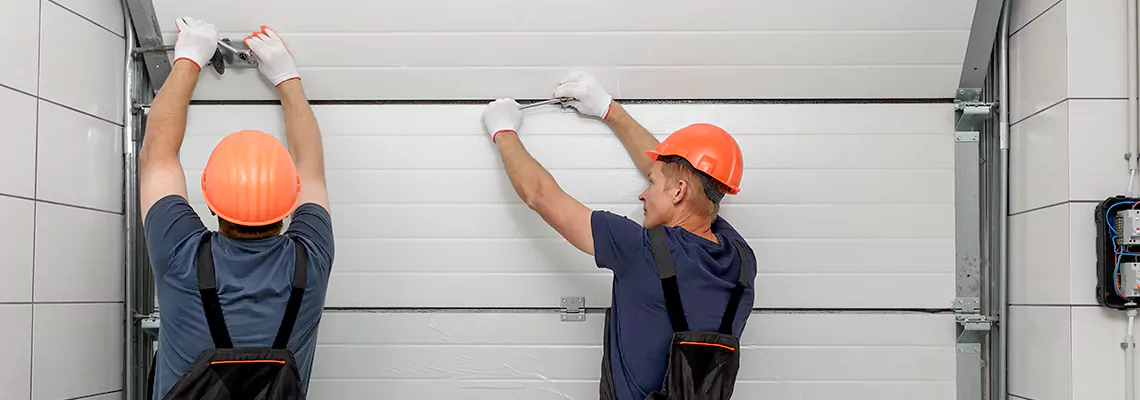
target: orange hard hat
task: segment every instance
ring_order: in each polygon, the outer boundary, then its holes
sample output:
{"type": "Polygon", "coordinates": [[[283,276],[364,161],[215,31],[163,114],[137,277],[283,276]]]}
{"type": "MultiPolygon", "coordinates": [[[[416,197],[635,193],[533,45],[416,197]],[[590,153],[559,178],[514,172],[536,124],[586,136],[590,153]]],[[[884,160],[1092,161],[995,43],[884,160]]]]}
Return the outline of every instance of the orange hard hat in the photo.
{"type": "Polygon", "coordinates": [[[653,150],[645,151],[654,160],[664,156],[676,156],[685,159],[697,170],[706,174],[714,180],[728,187],[728,194],[739,194],[743,168],[743,155],[737,143],[728,132],[712,124],[698,123],[683,128],[673,133],[663,141],[653,150]]]}
{"type": "Polygon", "coordinates": [[[221,218],[235,224],[247,226],[262,226],[272,224],[282,220],[290,214],[298,204],[301,189],[300,178],[289,152],[279,140],[264,132],[253,130],[244,130],[227,135],[213,150],[202,174],[202,190],[207,204],[211,210],[221,218]]]}

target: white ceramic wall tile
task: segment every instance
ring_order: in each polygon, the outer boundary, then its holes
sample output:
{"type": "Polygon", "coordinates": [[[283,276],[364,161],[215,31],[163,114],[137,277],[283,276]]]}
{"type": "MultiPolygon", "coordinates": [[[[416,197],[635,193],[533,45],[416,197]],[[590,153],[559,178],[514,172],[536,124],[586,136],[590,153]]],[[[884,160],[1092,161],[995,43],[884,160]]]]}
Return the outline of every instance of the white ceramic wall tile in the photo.
{"type": "Polygon", "coordinates": [[[1069,185],[1069,145],[1068,134],[1069,102],[1063,102],[1015,125],[1011,129],[1009,185],[1009,212],[1016,213],[1068,201],[1069,185]]]}
{"type": "Polygon", "coordinates": [[[40,70],[40,97],[68,106],[116,123],[121,123],[124,104],[124,39],[74,14],[51,2],[44,2],[42,12],[40,70]],[[76,68],[76,60],[82,60],[84,68],[76,68]]]}
{"type": "Polygon", "coordinates": [[[1072,358],[1070,346],[1072,342],[1070,308],[1065,307],[1011,306],[1009,318],[1009,393],[1035,400],[1076,400],[1072,395],[1073,389],[1072,358]]]}
{"type": "Polygon", "coordinates": [[[122,389],[123,337],[123,304],[38,304],[34,305],[32,372],[32,400],[53,400],[74,398],[109,392],[122,389]]]}
{"type": "Polygon", "coordinates": [[[1070,257],[1069,204],[1060,205],[1013,216],[1009,221],[1009,300],[1011,304],[1024,305],[1062,305],[1070,303],[1070,257]]]}
{"type": "Polygon", "coordinates": [[[40,101],[39,139],[37,165],[38,180],[37,189],[37,198],[68,204],[76,205],[114,212],[122,212],[123,186],[122,129],[118,126],[47,102],[40,101]]]}
{"type": "Polygon", "coordinates": [[[1096,228],[1093,219],[1096,203],[1069,203],[1069,237],[1070,242],[1069,259],[1071,282],[1071,304],[1078,305],[1096,305],[1095,293],[1096,289],[1096,228]]]}
{"type": "Polygon", "coordinates": [[[1108,197],[1122,194],[1126,191],[1129,174],[1127,162],[1123,159],[1121,150],[1127,147],[1127,100],[1077,100],[1068,100],[1068,126],[1069,200],[1102,201],[1108,197]]]}
{"type": "Polygon", "coordinates": [[[35,288],[34,293],[36,302],[114,302],[123,301],[123,282],[124,252],[123,217],[119,215],[45,203],[39,203],[36,211],[35,288]]]}
{"type": "Polygon", "coordinates": [[[36,110],[37,101],[34,97],[0,86],[0,138],[4,146],[0,146],[0,167],[4,172],[0,179],[0,193],[30,198],[34,197],[35,188],[36,110]]]}
{"type": "Polygon", "coordinates": [[[0,343],[5,343],[0,348],[0,398],[9,399],[26,399],[30,397],[31,367],[32,348],[28,345],[32,342],[32,305],[0,305],[0,343]]]}
{"type": "Polygon", "coordinates": [[[0,63],[0,84],[16,88],[27,93],[37,94],[37,81],[38,77],[37,64],[29,61],[36,57],[39,52],[40,0],[5,0],[0,7],[0,26],[4,27],[0,35],[0,54],[5,54],[6,60],[11,60],[15,57],[22,61],[18,62],[7,61],[0,63]]]}
{"type": "Polygon", "coordinates": [[[1068,96],[1075,98],[1123,98],[1127,97],[1126,58],[1126,13],[1126,0],[1101,0],[1097,1],[1067,1],[1063,4],[1067,13],[1068,79],[1068,96]]]}
{"type": "MultiPolygon", "coordinates": [[[[1123,311],[1114,311],[1099,307],[1073,307],[1072,312],[1072,343],[1073,399],[1109,399],[1125,397],[1124,382],[1125,377],[1123,364],[1124,356],[1119,346],[1120,339],[1125,336],[1127,323],[1123,311]]],[[[1136,379],[1140,379],[1139,371],[1136,379]]]]}
{"type": "Polygon", "coordinates": [[[1063,0],[1013,0],[1011,8],[1010,25],[1010,32],[1015,33],[1050,8],[1061,2],[1063,0]]]}
{"type": "Polygon", "coordinates": [[[0,280],[0,303],[11,302],[32,302],[32,294],[34,221],[35,204],[30,200],[18,199],[4,196],[0,196],[0,221],[4,221],[5,227],[0,242],[0,254],[5,254],[7,259],[4,263],[0,263],[0,272],[5,278],[0,280]]]}
{"type": "MultiPolygon", "coordinates": [[[[102,27],[113,32],[118,35],[123,36],[124,25],[122,3],[116,0],[49,0],[92,21],[102,27]]],[[[175,43],[171,41],[169,43],[175,43]]]]}
{"type": "Polygon", "coordinates": [[[1062,100],[1067,97],[1068,57],[1067,59],[1066,12],[1065,7],[1053,7],[1010,38],[1010,81],[1011,121],[1017,122],[1062,100]]]}
{"type": "Polygon", "coordinates": [[[122,390],[117,392],[100,395],[95,396],[88,398],[82,400],[119,400],[123,399],[123,394],[122,390]]]}

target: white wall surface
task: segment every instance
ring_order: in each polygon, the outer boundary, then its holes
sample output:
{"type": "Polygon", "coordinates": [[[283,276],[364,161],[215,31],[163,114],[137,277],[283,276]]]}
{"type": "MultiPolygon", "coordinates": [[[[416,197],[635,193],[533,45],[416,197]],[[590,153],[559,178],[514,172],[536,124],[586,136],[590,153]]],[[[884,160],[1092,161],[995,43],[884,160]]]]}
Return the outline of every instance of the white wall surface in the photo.
{"type": "MultiPolygon", "coordinates": [[[[546,98],[562,76],[581,67],[595,74],[620,99],[820,98],[947,98],[956,89],[976,0],[914,2],[909,0],[720,0],[695,2],[684,0],[582,0],[569,3],[558,0],[433,0],[409,2],[335,0],[331,1],[281,0],[270,6],[257,2],[155,0],[156,14],[171,43],[175,33],[174,18],[187,15],[214,23],[227,36],[239,41],[264,24],[280,31],[293,51],[312,99],[488,99],[496,97],[546,98]]],[[[271,99],[275,97],[254,70],[231,70],[223,77],[205,73],[195,99],[271,99]]]]}
{"type": "Polygon", "coordinates": [[[1015,123],[1011,133],[1010,270],[1010,393],[1021,398],[1035,400],[1115,399],[1124,397],[1123,354],[1118,344],[1126,329],[1124,314],[1095,306],[1095,231],[1093,213],[1097,202],[1126,191],[1129,176],[1123,155],[1126,144],[1126,49],[1125,0],[1014,0],[1011,45],[1012,119],[1015,123]]]}
{"type": "Polygon", "coordinates": [[[5,56],[0,68],[0,152],[0,219],[6,224],[0,246],[6,261],[0,265],[0,362],[0,399],[58,400],[63,399],[119,400],[122,387],[123,315],[122,147],[121,138],[124,57],[123,18],[119,0],[4,0],[0,6],[0,50],[5,56]]]}

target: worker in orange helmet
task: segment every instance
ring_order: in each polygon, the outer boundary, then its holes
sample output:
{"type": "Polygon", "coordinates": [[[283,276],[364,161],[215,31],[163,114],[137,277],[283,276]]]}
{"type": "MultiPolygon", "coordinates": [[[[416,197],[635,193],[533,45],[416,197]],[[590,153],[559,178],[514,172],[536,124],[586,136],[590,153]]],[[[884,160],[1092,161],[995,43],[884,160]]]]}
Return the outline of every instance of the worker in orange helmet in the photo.
{"type": "Polygon", "coordinates": [[[246,130],[226,135],[212,151],[199,181],[207,208],[218,217],[219,232],[210,232],[188,202],[187,184],[178,153],[184,139],[189,102],[201,72],[217,49],[218,35],[215,26],[186,17],[176,19],[178,32],[173,69],[153,101],[139,159],[140,208],[161,311],[161,324],[155,361],[152,399],[251,398],[261,390],[273,389],[265,399],[304,398],[315,352],[316,338],[334,253],[330,210],[325,181],[321,135],[292,57],[277,33],[265,26],[244,41],[257,58],[259,71],[274,85],[282,103],[288,149],[276,138],[262,131],[246,130]],[[287,231],[284,220],[291,215],[287,231]]]}
{"type": "Polygon", "coordinates": [[[523,201],[575,247],[594,256],[597,266],[614,271],[612,306],[606,316],[600,399],[631,400],[681,398],[704,399],[726,399],[731,396],[739,363],[739,340],[754,302],[755,256],[745,239],[718,214],[723,195],[739,193],[744,160],[737,142],[725,131],[711,124],[694,124],[680,129],[661,142],[633,119],[593,77],[577,72],[562,80],[553,96],[566,99],[579,113],[602,119],[615,132],[642,174],[648,178],[648,186],[639,196],[644,212],[643,224],[605,211],[592,211],[563,191],[551,175],[525,150],[518,133],[524,117],[513,99],[499,99],[484,110],[484,125],[499,150],[510,182],[523,201]]]}

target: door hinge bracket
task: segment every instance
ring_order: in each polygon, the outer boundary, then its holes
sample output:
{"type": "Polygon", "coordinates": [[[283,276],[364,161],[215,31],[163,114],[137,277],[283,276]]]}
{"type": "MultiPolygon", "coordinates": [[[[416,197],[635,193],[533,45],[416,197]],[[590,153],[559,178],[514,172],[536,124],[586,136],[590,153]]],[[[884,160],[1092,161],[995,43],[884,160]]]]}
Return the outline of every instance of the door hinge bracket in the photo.
{"type": "Polygon", "coordinates": [[[971,132],[980,131],[983,123],[989,119],[993,114],[996,108],[994,103],[990,102],[968,101],[955,101],[955,109],[957,116],[955,127],[955,132],[971,132]]]}
{"type": "Polygon", "coordinates": [[[561,307],[561,321],[585,321],[585,297],[561,297],[560,301],[561,307]]]}
{"type": "Polygon", "coordinates": [[[981,314],[980,303],[980,299],[976,297],[971,297],[967,298],[959,298],[955,299],[953,310],[954,310],[956,322],[960,325],[967,331],[986,331],[990,330],[991,324],[989,317],[981,314]]]}

